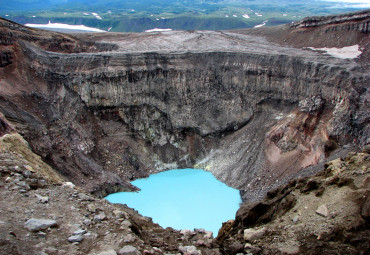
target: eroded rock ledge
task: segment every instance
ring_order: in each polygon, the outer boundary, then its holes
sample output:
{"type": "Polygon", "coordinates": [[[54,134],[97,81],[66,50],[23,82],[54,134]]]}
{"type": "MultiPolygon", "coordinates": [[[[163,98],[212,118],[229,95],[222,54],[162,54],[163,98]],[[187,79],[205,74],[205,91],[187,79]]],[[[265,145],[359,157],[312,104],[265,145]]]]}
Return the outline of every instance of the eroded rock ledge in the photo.
{"type": "MultiPolygon", "coordinates": [[[[62,34],[33,30],[1,19],[1,33],[7,36],[1,47],[13,61],[0,69],[1,83],[0,108],[5,117],[27,140],[33,149],[65,177],[87,190],[101,195],[121,189],[131,189],[128,180],[145,176],[152,172],[179,167],[201,167],[211,171],[224,182],[243,191],[245,199],[252,200],[264,195],[267,190],[296,176],[312,173],[315,169],[301,170],[321,162],[335,150],[347,144],[367,144],[368,132],[367,89],[369,70],[361,61],[337,59],[312,50],[289,47],[270,42],[262,36],[252,36],[237,32],[189,32],[177,31],[147,34],[88,34],[65,37],[66,47],[53,47],[65,39],[62,34]]],[[[281,28],[291,32],[290,27],[281,28]]]]}
{"type": "Polygon", "coordinates": [[[356,25],[352,26],[348,26],[348,30],[358,30],[364,33],[369,33],[369,23],[370,15],[368,10],[363,10],[365,11],[361,11],[339,15],[323,16],[307,17],[302,20],[291,25],[291,27],[296,28],[305,28],[318,27],[328,25],[333,25],[350,22],[358,22],[357,27],[356,25]]]}

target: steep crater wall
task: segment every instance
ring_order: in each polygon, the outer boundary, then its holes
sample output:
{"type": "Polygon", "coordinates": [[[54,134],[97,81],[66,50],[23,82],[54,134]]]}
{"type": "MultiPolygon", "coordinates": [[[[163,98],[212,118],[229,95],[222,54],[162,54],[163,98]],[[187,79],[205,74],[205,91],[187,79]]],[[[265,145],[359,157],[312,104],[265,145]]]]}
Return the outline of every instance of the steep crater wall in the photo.
{"type": "MultiPolygon", "coordinates": [[[[263,50],[238,52],[228,51],[182,52],[148,52],[126,53],[120,51],[91,53],[57,53],[45,50],[28,41],[19,41],[17,45],[7,47],[11,54],[13,62],[2,69],[3,75],[8,77],[2,85],[5,89],[0,98],[0,108],[4,115],[26,138],[34,150],[65,176],[91,192],[97,192],[102,195],[124,188],[133,189],[126,181],[145,176],[155,171],[179,167],[201,167],[211,171],[219,178],[228,184],[242,190],[245,194],[262,187],[268,188],[292,177],[308,166],[317,164],[339,146],[357,139],[364,143],[366,136],[363,132],[367,117],[359,114],[359,104],[365,100],[368,75],[354,61],[333,59],[307,50],[296,53],[284,48],[274,48],[274,52],[260,53],[263,50]]],[[[245,195],[248,200],[254,196],[245,195]]]]}

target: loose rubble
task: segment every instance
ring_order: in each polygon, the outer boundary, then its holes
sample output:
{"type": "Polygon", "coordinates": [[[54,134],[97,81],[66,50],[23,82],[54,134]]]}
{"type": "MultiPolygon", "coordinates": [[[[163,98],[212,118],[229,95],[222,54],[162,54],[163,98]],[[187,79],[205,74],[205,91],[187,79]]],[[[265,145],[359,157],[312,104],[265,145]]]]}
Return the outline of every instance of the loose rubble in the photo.
{"type": "Polygon", "coordinates": [[[28,172],[31,164],[20,153],[0,148],[0,189],[2,214],[0,214],[0,240],[3,244],[0,254],[27,254],[31,251],[36,254],[136,254],[180,254],[184,255],[251,254],[281,253],[300,254],[304,251],[318,252],[319,246],[322,252],[328,249],[338,249],[355,255],[357,251],[367,251],[369,247],[367,237],[370,232],[368,226],[370,212],[369,191],[369,153],[351,153],[344,159],[338,159],[328,162],[323,172],[314,177],[298,180],[269,193],[266,200],[249,205],[243,205],[237,214],[236,219],[226,222],[215,240],[212,232],[203,229],[185,230],[163,229],[148,218],[141,216],[134,210],[124,205],[111,204],[103,199],[98,199],[82,192],[72,185],[66,185],[61,182],[46,181],[36,170],[28,172]],[[354,241],[327,242],[335,234],[340,235],[351,235],[354,241]],[[42,185],[27,185],[29,183],[42,183],[42,185]]]}

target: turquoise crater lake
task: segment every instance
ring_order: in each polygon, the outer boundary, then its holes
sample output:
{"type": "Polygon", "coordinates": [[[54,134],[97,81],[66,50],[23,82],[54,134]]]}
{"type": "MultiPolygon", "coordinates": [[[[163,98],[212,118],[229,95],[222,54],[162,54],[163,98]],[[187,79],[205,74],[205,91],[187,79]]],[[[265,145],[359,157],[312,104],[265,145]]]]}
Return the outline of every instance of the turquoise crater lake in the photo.
{"type": "Polygon", "coordinates": [[[187,229],[202,228],[208,231],[213,231],[215,237],[222,225],[222,223],[235,218],[235,214],[239,207],[241,200],[239,191],[229,187],[215,178],[211,173],[203,170],[193,169],[175,169],[151,175],[145,179],[139,179],[132,182],[132,184],[140,188],[140,192],[121,192],[112,194],[106,197],[109,202],[116,203],[126,204],[130,207],[136,209],[141,214],[152,218],[153,222],[157,223],[163,227],[171,227],[175,229],[187,229]]]}

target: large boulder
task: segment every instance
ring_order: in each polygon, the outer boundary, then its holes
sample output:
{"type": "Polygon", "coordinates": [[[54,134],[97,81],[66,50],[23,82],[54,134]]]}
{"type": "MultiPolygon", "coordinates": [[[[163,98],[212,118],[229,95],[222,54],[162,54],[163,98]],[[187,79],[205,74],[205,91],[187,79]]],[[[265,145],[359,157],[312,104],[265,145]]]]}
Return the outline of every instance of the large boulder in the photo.
{"type": "Polygon", "coordinates": [[[118,251],[118,255],[141,255],[141,253],[136,247],[129,245],[127,245],[125,246],[118,251]]]}
{"type": "Polygon", "coordinates": [[[54,227],[58,225],[56,221],[55,220],[45,219],[38,219],[32,218],[28,220],[27,221],[24,226],[26,228],[31,231],[36,232],[42,230],[44,230],[50,227],[54,227]]]}

